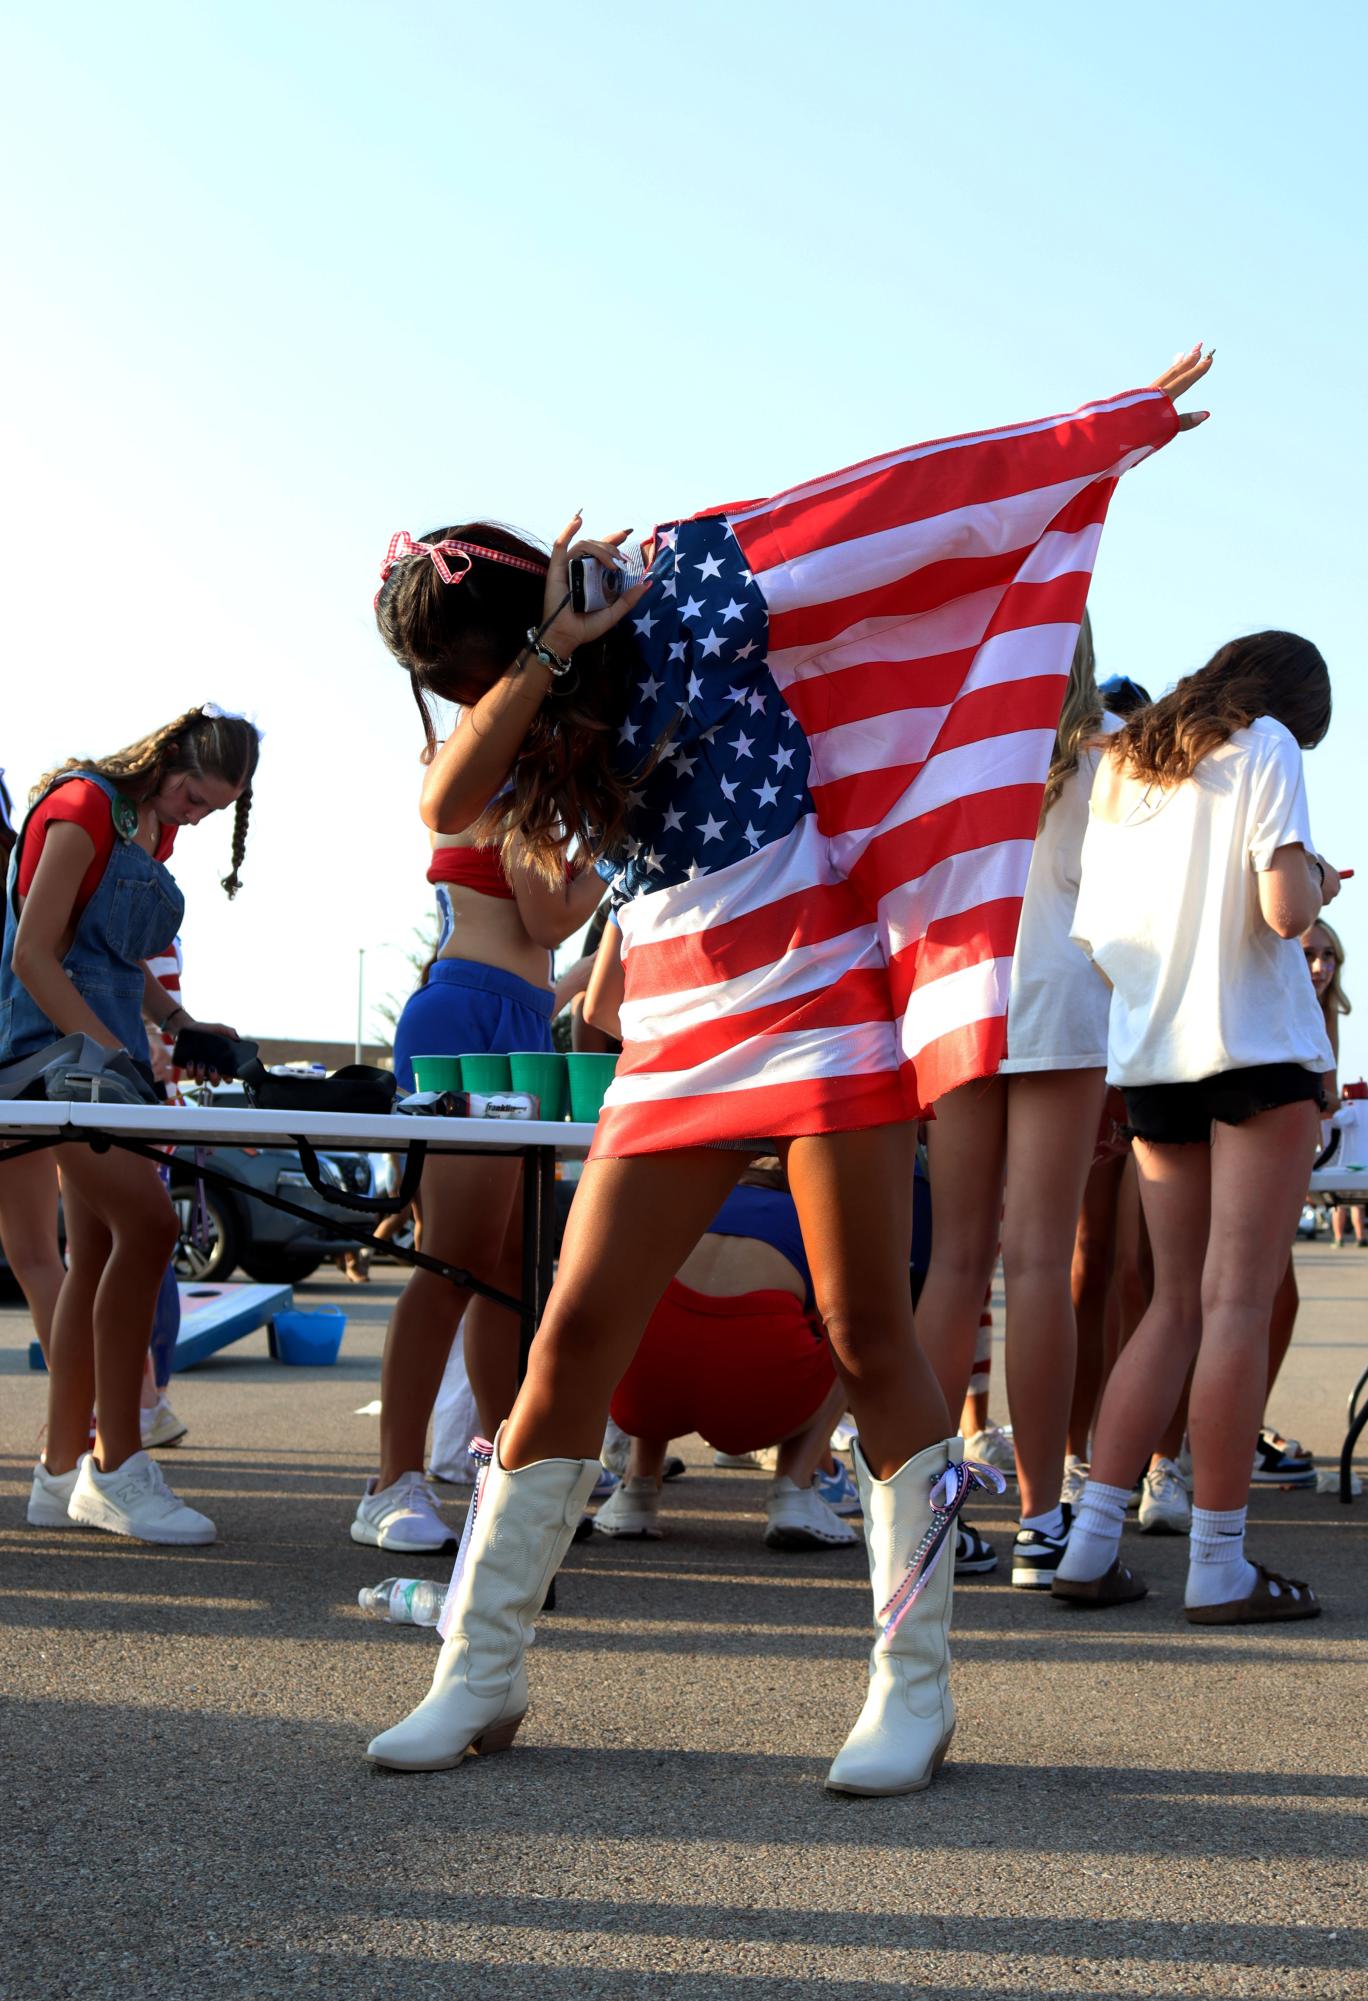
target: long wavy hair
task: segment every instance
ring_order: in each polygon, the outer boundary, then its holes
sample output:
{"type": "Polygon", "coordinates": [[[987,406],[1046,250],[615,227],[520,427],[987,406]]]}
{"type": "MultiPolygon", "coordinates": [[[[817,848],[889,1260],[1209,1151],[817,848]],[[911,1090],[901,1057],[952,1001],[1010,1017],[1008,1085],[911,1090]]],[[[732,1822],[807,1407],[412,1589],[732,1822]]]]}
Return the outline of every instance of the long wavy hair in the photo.
{"type": "Polygon", "coordinates": [[[40,779],[30,796],[35,799],[68,773],[94,772],[138,804],[154,795],[166,779],[179,771],[191,776],[210,776],[243,788],[235,803],[230,870],[221,885],[230,899],[238,892],[252,802],[252,784],[259,758],[260,734],[249,720],[197,706],[121,750],[100,758],[70,758],[40,779]]]}
{"type": "Polygon", "coordinates": [[[1094,642],[1089,615],[1085,608],[1074,652],[1041,807],[1040,825],[1060,796],[1068,777],[1077,770],[1080,756],[1086,745],[1100,734],[1103,716],[1103,702],[1096,683],[1094,642]]]}
{"type": "MultiPolygon", "coordinates": [[[[509,787],[474,823],[476,838],[491,844],[521,840],[522,858],[549,881],[562,880],[567,850],[574,844],[589,861],[619,853],[626,839],[630,789],[636,778],[615,771],[612,756],[627,709],[634,650],[619,627],[576,654],[570,674],[553,681],[513,762],[509,787]]],[[[460,581],[445,585],[429,557],[414,554],[399,563],[382,586],[376,605],[376,622],[386,646],[408,673],[430,756],[437,742],[429,695],[469,706],[506,674],[525,645],[527,631],[542,622],[544,586],[540,577],[498,562],[476,560],[460,581]]],[[[505,526],[478,521],[432,530],[420,539],[428,544],[453,539],[546,564],[547,552],[528,537],[505,526]]]]}
{"type": "Polygon", "coordinates": [[[1325,737],[1331,720],[1331,690],[1327,665],[1315,645],[1295,633],[1271,630],[1235,638],[1217,651],[1205,665],[1130,719],[1113,740],[1112,753],[1130,774],[1169,787],[1191,778],[1202,758],[1259,717],[1270,716],[1282,723],[1305,750],[1313,747],[1325,737]]]}

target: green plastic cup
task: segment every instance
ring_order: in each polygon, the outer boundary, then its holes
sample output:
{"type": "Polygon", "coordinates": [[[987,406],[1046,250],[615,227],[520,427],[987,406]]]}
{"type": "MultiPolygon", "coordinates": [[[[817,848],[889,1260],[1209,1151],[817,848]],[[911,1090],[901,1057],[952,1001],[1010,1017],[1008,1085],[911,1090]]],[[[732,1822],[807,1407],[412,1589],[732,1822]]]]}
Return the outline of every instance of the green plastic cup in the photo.
{"type": "Polygon", "coordinates": [[[460,1057],[448,1055],[425,1055],[412,1058],[412,1065],[418,1090],[426,1091],[459,1093],[463,1089],[460,1057]]]}
{"type": "Polygon", "coordinates": [[[460,1061],[460,1070],[463,1090],[487,1096],[508,1091],[512,1088],[509,1057],[501,1053],[462,1054],[460,1061]]]}
{"type": "Polygon", "coordinates": [[[511,1074],[511,1089],[534,1094],[540,1101],[540,1119],[558,1122],[565,1118],[568,1098],[568,1078],[565,1055],[560,1052],[512,1052],[508,1058],[511,1074]]]}
{"type": "Polygon", "coordinates": [[[568,1054],[564,1059],[568,1068],[571,1118],[576,1122],[591,1123],[596,1121],[601,1111],[604,1097],[613,1079],[618,1059],[614,1053],[578,1052],[568,1054]]]}

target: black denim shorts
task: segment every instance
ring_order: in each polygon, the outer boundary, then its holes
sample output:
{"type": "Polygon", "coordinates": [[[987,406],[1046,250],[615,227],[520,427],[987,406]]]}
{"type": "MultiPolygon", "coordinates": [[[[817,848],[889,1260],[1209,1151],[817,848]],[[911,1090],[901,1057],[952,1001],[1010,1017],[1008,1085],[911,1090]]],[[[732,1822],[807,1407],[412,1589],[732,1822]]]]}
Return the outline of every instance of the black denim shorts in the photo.
{"type": "Polygon", "coordinates": [[[1237,1126],[1264,1111],[1307,1100],[1325,1107],[1321,1075],[1295,1063],[1276,1063],[1227,1071],[1195,1082],[1123,1088],[1130,1137],[1158,1144],[1209,1144],[1213,1121],[1237,1126]]]}

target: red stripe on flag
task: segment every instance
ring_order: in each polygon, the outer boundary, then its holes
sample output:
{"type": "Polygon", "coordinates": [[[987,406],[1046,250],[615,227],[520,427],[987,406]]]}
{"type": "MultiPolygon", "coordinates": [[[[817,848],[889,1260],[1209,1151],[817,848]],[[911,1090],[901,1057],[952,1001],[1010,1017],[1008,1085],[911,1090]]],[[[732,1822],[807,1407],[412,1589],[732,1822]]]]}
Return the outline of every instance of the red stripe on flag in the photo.
{"type": "Polygon", "coordinates": [[[590,1160],[646,1153],[691,1146],[715,1146],[719,1141],[782,1138],[858,1129],[899,1122],[917,1116],[917,1106],[907,1098],[900,1072],[820,1077],[771,1086],[603,1107],[590,1154],[590,1160]]]}
{"type": "MultiPolygon", "coordinates": [[[[947,559],[910,569],[907,573],[868,590],[787,610],[771,610],[769,644],[772,653],[791,648],[814,651],[867,620],[883,618],[906,619],[938,608],[953,599],[1000,587],[1005,594],[1040,534],[1035,534],[1022,546],[982,556],[947,559]]],[[[1103,522],[1117,483],[1115,478],[1096,481],[1074,497],[1039,532],[1073,534],[1103,522]]],[[[1075,573],[1082,596],[1086,596],[1090,565],[1075,573]]],[[[1016,623],[1014,619],[994,622],[985,638],[1016,623]]],[[[756,572],[762,591],[766,580],[756,572]]]]}
{"type": "MultiPolygon", "coordinates": [[[[968,693],[951,707],[930,754],[922,763],[888,767],[810,786],[822,832],[832,834],[876,826],[939,753],[981,742],[986,744],[1000,739],[1003,733],[1004,692],[995,686],[968,693]]],[[[1009,683],[1012,731],[1039,729],[1053,731],[1057,727],[1067,675],[1033,677],[1009,683]]]]}
{"type": "Polygon", "coordinates": [[[965,1083],[994,1076],[1006,1051],[1006,1016],[995,1016],[970,1022],[937,1038],[922,1050],[915,1061],[903,1065],[904,1090],[909,1099],[919,1104],[922,1114],[934,1106],[936,1100],[965,1083]]]}
{"type": "MultiPolygon", "coordinates": [[[[971,647],[908,659],[867,660],[843,668],[838,657],[821,671],[792,679],[784,688],[785,699],[805,733],[814,734],[843,724],[916,707],[943,708],[956,698],[974,662],[989,638],[1037,626],[1078,623],[1090,581],[1086,573],[1070,572],[1043,585],[1017,584],[1006,595],[985,635],[971,647]]],[[[1011,703],[1010,683],[999,684],[1003,705],[1011,703]]]]}
{"type": "Polygon", "coordinates": [[[829,985],[749,1009],[729,1010],[725,1016],[687,1027],[656,1041],[633,1041],[626,1044],[617,1066],[616,1076],[690,1069],[734,1050],[739,1044],[771,1032],[797,1034],[893,1020],[887,968],[854,968],[829,985]]]}
{"type": "Polygon", "coordinates": [[[762,513],[732,525],[754,573],[842,541],[873,534],[962,509],[989,507],[998,501],[1057,484],[1095,478],[1136,449],[1164,443],[1176,433],[1176,416],[1169,398],[1161,395],[1126,407],[1063,418],[1049,428],[1003,436],[988,435],[972,443],[916,454],[851,479],[824,491],[799,490],[792,496],[780,496],[762,513]]]}
{"type": "Polygon", "coordinates": [[[632,943],[624,958],[626,999],[634,1001],[695,989],[748,974],[775,962],[786,953],[824,942],[868,925],[868,916],[846,883],[839,881],[794,892],[739,916],[681,936],[632,943]]]}
{"type": "Polygon", "coordinates": [[[949,802],[907,823],[875,835],[851,869],[851,879],[872,907],[893,889],[906,885],[948,857],[1011,840],[1034,839],[1038,824],[1042,787],[1034,784],[1018,784],[996,788],[949,802]]]}
{"type": "Polygon", "coordinates": [[[963,911],[934,919],[923,938],[906,945],[892,956],[889,967],[889,983],[895,1014],[903,1011],[913,991],[933,980],[994,959],[1011,956],[1015,947],[1022,904],[1021,897],[997,898],[963,911]]]}

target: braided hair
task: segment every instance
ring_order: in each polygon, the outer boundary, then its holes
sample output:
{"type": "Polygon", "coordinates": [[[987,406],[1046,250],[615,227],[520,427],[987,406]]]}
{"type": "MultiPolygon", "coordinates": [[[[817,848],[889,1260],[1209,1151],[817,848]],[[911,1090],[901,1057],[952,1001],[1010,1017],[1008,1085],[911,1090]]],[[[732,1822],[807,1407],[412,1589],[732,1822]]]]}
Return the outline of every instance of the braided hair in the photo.
{"type": "Polygon", "coordinates": [[[34,799],[68,774],[91,772],[108,781],[139,804],[154,795],[168,776],[178,771],[195,776],[211,776],[243,788],[236,801],[229,875],[221,883],[230,900],[238,890],[252,800],[252,782],[259,758],[260,736],[255,726],[244,718],[224,714],[213,707],[191,707],[173,721],[104,758],[71,758],[43,776],[31,794],[34,799]]]}

